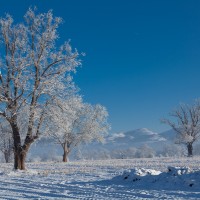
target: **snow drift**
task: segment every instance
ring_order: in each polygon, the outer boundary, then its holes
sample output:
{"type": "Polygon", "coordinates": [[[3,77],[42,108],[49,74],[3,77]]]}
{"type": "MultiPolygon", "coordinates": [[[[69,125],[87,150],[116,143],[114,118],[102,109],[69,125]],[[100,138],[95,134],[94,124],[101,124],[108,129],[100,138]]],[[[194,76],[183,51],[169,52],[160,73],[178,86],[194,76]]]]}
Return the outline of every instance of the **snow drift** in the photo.
{"type": "Polygon", "coordinates": [[[200,185],[200,170],[196,171],[191,169],[187,167],[168,167],[168,168],[167,172],[163,172],[150,169],[138,168],[133,169],[124,171],[122,174],[113,178],[112,181],[116,181],[119,184],[130,184],[136,188],[143,188],[165,190],[182,190],[180,191],[187,190],[195,190],[199,191],[200,185]]]}

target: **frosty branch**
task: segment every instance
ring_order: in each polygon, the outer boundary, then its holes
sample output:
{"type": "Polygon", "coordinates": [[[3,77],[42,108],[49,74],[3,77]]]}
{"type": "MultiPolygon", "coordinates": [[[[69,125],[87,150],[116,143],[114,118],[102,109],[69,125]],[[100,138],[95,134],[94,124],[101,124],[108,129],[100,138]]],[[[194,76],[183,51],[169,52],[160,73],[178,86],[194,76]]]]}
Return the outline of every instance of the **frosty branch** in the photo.
{"type": "Polygon", "coordinates": [[[108,114],[106,110],[103,106],[99,105],[93,106],[89,104],[83,103],[81,96],[76,96],[68,98],[64,101],[56,102],[55,105],[48,108],[47,116],[49,117],[48,121],[51,121],[51,126],[48,126],[47,134],[54,139],[56,143],[60,144],[63,149],[63,161],[66,162],[68,154],[76,147],[81,144],[90,142],[94,140],[103,141],[104,136],[107,132],[109,128],[107,121],[108,114]]]}
{"type": "Polygon", "coordinates": [[[193,143],[197,141],[199,139],[200,135],[200,102],[198,101],[196,101],[193,105],[189,106],[184,104],[179,106],[180,107],[171,113],[170,112],[170,116],[174,118],[176,120],[172,120],[166,119],[162,120],[162,121],[170,126],[177,134],[177,141],[175,142],[185,144],[187,147],[188,152],[188,156],[192,156],[193,154],[193,143]]]}
{"type": "Polygon", "coordinates": [[[25,158],[30,146],[37,138],[42,127],[43,115],[46,103],[51,101],[56,96],[62,99],[73,87],[73,83],[71,82],[70,73],[75,72],[77,67],[81,64],[78,58],[79,55],[77,51],[73,51],[68,41],[66,42],[58,48],[55,43],[58,39],[58,34],[57,30],[62,21],[61,18],[53,16],[52,11],[46,13],[38,14],[35,9],[29,9],[24,16],[24,22],[22,23],[15,24],[13,19],[10,15],[6,15],[5,18],[0,18],[0,32],[1,52],[5,52],[1,56],[0,65],[1,69],[0,78],[0,116],[5,118],[10,125],[14,142],[14,169],[25,169],[25,158]],[[19,124],[19,116],[25,111],[27,119],[26,127],[22,129],[19,124]],[[22,140],[22,135],[25,135],[24,140],[22,140]]]}

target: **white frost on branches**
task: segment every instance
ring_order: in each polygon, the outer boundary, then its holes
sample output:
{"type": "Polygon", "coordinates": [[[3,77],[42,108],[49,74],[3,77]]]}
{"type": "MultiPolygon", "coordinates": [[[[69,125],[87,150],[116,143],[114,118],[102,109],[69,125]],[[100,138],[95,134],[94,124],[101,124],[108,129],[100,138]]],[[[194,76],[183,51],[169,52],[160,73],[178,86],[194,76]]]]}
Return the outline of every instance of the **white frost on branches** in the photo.
{"type": "Polygon", "coordinates": [[[0,63],[0,116],[7,120],[11,128],[14,141],[15,163],[15,169],[25,169],[24,160],[32,142],[39,137],[43,129],[44,114],[49,103],[51,103],[55,98],[64,99],[76,90],[72,80],[72,73],[76,72],[77,67],[81,65],[78,51],[72,48],[69,41],[64,42],[64,44],[60,46],[56,45],[59,38],[58,30],[59,26],[62,22],[62,19],[58,17],[54,17],[51,10],[46,13],[37,13],[36,9],[30,9],[25,14],[23,23],[15,23],[13,19],[10,15],[6,15],[4,18],[0,18],[0,50],[1,54],[0,63]],[[27,117],[24,118],[26,122],[22,124],[20,121],[22,115],[27,117]]]}
{"type": "Polygon", "coordinates": [[[107,121],[108,114],[104,106],[98,105],[93,106],[89,104],[83,102],[81,96],[75,96],[68,99],[61,101],[56,100],[55,105],[49,105],[47,113],[48,119],[51,122],[49,126],[48,125],[46,131],[48,135],[55,139],[56,143],[60,144],[64,150],[64,154],[67,156],[73,148],[77,147],[80,143],[87,143],[95,140],[101,142],[104,140],[104,135],[108,132],[109,126],[107,121]]]}
{"type": "Polygon", "coordinates": [[[187,146],[188,150],[188,156],[192,156],[193,148],[193,143],[199,140],[200,134],[200,102],[198,99],[193,105],[189,106],[190,105],[181,104],[178,109],[177,109],[171,113],[170,112],[170,116],[174,118],[174,120],[165,119],[163,120],[162,121],[170,126],[177,134],[177,139],[176,143],[183,144],[185,144],[187,146]]]}

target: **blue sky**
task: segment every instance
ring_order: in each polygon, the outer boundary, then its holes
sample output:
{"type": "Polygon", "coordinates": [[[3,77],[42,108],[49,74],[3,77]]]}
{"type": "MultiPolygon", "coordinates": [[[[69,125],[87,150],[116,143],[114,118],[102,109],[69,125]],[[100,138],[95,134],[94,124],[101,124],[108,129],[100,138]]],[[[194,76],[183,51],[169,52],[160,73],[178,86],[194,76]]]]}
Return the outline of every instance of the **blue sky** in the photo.
{"type": "Polygon", "coordinates": [[[6,13],[10,13],[17,21],[22,20],[22,17],[29,6],[33,5],[37,6],[39,11],[42,12],[53,9],[55,15],[63,18],[65,22],[60,29],[60,33],[61,41],[71,39],[72,46],[77,48],[81,52],[85,52],[87,57],[83,57],[83,66],[78,71],[75,77],[76,82],[80,88],[85,100],[91,103],[100,103],[107,107],[110,115],[109,120],[112,126],[112,132],[119,131],[125,131],[143,127],[159,132],[169,129],[160,123],[160,119],[164,117],[181,102],[190,103],[195,99],[200,97],[200,1],[196,0],[150,0],[83,0],[33,0],[22,0],[18,1],[14,0],[0,0],[0,15],[2,16],[6,13]]]}

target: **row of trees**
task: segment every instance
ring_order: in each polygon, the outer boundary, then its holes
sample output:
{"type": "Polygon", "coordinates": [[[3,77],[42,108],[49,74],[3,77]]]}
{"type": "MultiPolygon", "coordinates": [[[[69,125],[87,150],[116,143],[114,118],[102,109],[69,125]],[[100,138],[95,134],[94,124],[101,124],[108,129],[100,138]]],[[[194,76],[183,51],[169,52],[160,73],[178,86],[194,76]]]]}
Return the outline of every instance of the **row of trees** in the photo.
{"type": "MultiPolygon", "coordinates": [[[[89,150],[85,149],[85,148],[80,151],[76,152],[74,156],[75,159],[83,159],[88,160],[95,159],[93,160],[112,159],[125,159],[144,158],[163,157],[181,157],[185,156],[185,152],[183,147],[182,145],[170,144],[166,144],[161,148],[156,150],[146,144],[137,148],[133,147],[129,148],[124,148],[114,149],[110,150],[102,148],[101,149],[97,149],[92,152],[89,150]]],[[[199,150],[199,146],[195,146],[194,150],[196,155],[200,155],[196,152],[199,150]]]]}
{"type": "Polygon", "coordinates": [[[77,94],[77,89],[73,81],[72,75],[81,64],[80,55],[77,50],[73,50],[68,40],[58,47],[57,42],[59,38],[58,30],[59,26],[62,22],[61,18],[53,16],[52,11],[45,13],[37,13],[36,9],[29,9],[24,16],[24,22],[20,23],[15,23],[12,17],[8,15],[0,19],[0,50],[1,54],[0,63],[0,99],[1,135],[2,140],[4,155],[10,155],[12,150],[14,154],[14,168],[22,170],[25,169],[25,159],[32,143],[42,136],[52,136],[64,149],[63,161],[67,161],[67,155],[72,148],[83,142],[91,141],[95,139],[99,140],[103,139],[102,135],[107,132],[108,128],[107,119],[107,112],[105,108],[100,105],[93,106],[83,102],[82,98],[77,94]]]}
{"type": "MultiPolygon", "coordinates": [[[[69,156],[69,160],[97,160],[120,159],[127,159],[142,158],[165,157],[182,157],[186,156],[186,150],[184,146],[171,143],[166,143],[156,149],[146,144],[142,145],[138,147],[130,147],[124,148],[120,147],[116,147],[112,149],[104,147],[103,145],[97,147],[95,146],[96,142],[91,145],[81,145],[72,151],[69,156]]],[[[52,140],[47,139],[43,139],[45,140],[38,141],[38,143],[33,146],[27,159],[28,162],[53,161],[61,161],[62,155],[60,152],[61,148],[55,145],[52,140]],[[40,151],[44,152],[39,154],[40,151]],[[47,151],[43,151],[44,150],[48,149],[47,151]]],[[[200,144],[194,144],[194,155],[200,155],[199,147],[200,149],[200,144]]]]}

